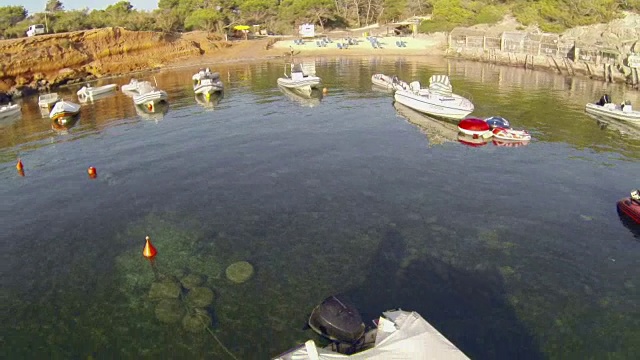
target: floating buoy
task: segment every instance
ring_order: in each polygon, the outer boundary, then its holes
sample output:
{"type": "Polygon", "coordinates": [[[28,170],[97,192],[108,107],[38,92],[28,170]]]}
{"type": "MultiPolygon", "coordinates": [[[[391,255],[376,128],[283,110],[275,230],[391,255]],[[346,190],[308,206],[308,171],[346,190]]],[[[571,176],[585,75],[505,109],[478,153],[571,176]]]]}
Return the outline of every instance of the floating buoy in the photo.
{"type": "Polygon", "coordinates": [[[89,167],[87,171],[89,177],[93,179],[97,177],[97,172],[95,168],[96,167],[89,167]]]}
{"type": "Polygon", "coordinates": [[[143,251],[143,256],[148,259],[153,259],[157,254],[157,249],[151,244],[150,237],[148,236],[147,235],[145,239],[146,241],[143,251]]]}
{"type": "Polygon", "coordinates": [[[18,171],[22,171],[24,169],[23,164],[21,161],[21,159],[18,159],[16,166],[16,168],[18,171]]]}
{"type": "Polygon", "coordinates": [[[328,90],[325,86],[322,90],[323,94],[327,94],[328,92],[328,90]]]}

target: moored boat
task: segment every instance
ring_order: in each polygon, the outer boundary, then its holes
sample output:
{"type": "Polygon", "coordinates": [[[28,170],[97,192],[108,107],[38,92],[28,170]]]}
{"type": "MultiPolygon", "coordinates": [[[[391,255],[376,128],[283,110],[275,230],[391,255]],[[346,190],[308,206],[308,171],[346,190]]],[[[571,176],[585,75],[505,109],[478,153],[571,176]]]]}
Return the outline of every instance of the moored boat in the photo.
{"type": "Polygon", "coordinates": [[[166,92],[158,89],[153,86],[149,82],[145,82],[138,86],[138,94],[133,95],[133,100],[136,105],[140,105],[153,106],[161,102],[165,102],[168,100],[168,96],[166,92]]]}
{"type": "Polygon", "coordinates": [[[56,103],[53,107],[49,115],[50,118],[54,120],[59,120],[57,119],[73,116],[78,114],[80,110],[80,105],[72,102],[62,99],[56,103]]]}
{"type": "Polygon", "coordinates": [[[508,128],[497,127],[492,130],[492,135],[496,138],[501,140],[510,141],[531,141],[531,135],[527,131],[523,130],[516,130],[508,128]]]}
{"type": "Polygon", "coordinates": [[[640,111],[633,110],[632,106],[629,101],[627,101],[618,106],[611,102],[609,96],[605,93],[597,103],[587,103],[584,110],[588,113],[599,116],[620,120],[636,123],[640,123],[640,111]]]}
{"type": "Polygon", "coordinates": [[[492,134],[489,126],[484,120],[475,118],[468,118],[461,120],[458,124],[458,128],[459,132],[472,137],[476,138],[481,137],[488,138],[492,136],[492,134]]]}
{"type": "Polygon", "coordinates": [[[509,121],[506,119],[502,117],[498,116],[491,116],[493,117],[485,118],[484,120],[489,126],[492,130],[497,127],[509,129],[511,127],[509,121]]]}
{"type": "Polygon", "coordinates": [[[220,78],[220,74],[216,72],[212,73],[209,68],[204,69],[206,70],[201,70],[197,73],[192,76],[194,94],[202,94],[206,97],[210,97],[214,93],[223,91],[224,87],[223,83],[220,78]]]}
{"type": "Polygon", "coordinates": [[[377,86],[384,88],[388,90],[410,90],[409,84],[404,81],[400,80],[397,76],[390,76],[383,74],[374,74],[371,78],[372,83],[377,86]]]}
{"type": "Polygon", "coordinates": [[[313,340],[308,340],[303,344],[275,357],[274,360],[319,360],[342,359],[367,359],[371,360],[394,359],[429,359],[468,360],[469,358],[417,312],[398,310],[390,310],[384,312],[375,323],[376,327],[366,333],[363,337],[362,344],[346,346],[334,343],[324,348],[317,346],[313,340]]]}
{"type": "Polygon", "coordinates": [[[285,72],[284,77],[278,78],[277,80],[277,84],[286,88],[292,89],[296,89],[306,93],[311,94],[311,90],[320,86],[321,80],[319,77],[315,76],[315,72],[312,73],[308,72],[305,73],[302,64],[290,64],[291,71],[289,75],[285,72]]]}
{"type": "Polygon", "coordinates": [[[18,104],[13,104],[9,103],[9,104],[1,106],[0,109],[0,118],[11,117],[21,113],[21,106],[18,104]]]}
{"type": "Polygon", "coordinates": [[[38,103],[39,107],[44,108],[49,108],[55,104],[56,102],[60,100],[60,98],[58,94],[54,92],[55,93],[49,93],[40,95],[38,99],[38,103]]]}
{"type": "Polygon", "coordinates": [[[121,86],[121,90],[124,92],[129,92],[134,93],[138,92],[138,87],[146,83],[151,84],[147,81],[140,81],[136,79],[131,79],[129,83],[121,86]]]}
{"type": "Polygon", "coordinates": [[[631,196],[620,200],[617,203],[617,208],[619,212],[623,213],[631,219],[640,225],[640,189],[636,189],[631,192],[631,196]]]}
{"type": "Polygon", "coordinates": [[[117,84],[110,84],[102,86],[97,87],[93,87],[88,84],[80,88],[76,93],[79,98],[91,98],[95,96],[100,95],[106,94],[113,91],[117,88],[117,84]]]}
{"type": "Polygon", "coordinates": [[[470,114],[474,110],[474,106],[470,100],[453,92],[448,76],[444,75],[435,75],[430,77],[430,83],[429,88],[421,88],[420,82],[416,81],[409,84],[410,89],[406,90],[402,89],[395,92],[394,97],[396,101],[417,111],[430,115],[445,118],[459,120],[470,114]]]}

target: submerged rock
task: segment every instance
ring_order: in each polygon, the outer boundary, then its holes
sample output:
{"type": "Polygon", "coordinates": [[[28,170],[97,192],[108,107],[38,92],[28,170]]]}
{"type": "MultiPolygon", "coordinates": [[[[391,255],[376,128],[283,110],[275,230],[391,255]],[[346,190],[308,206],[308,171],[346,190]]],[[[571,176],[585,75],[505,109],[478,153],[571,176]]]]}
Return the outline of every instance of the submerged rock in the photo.
{"type": "Polygon", "coordinates": [[[211,318],[208,313],[204,309],[200,309],[196,308],[194,311],[184,317],[182,321],[183,326],[187,331],[194,332],[200,332],[204,330],[211,325],[211,318]]]}
{"type": "Polygon", "coordinates": [[[245,261],[241,261],[231,264],[226,270],[226,275],[228,279],[235,283],[242,283],[250,279],[253,274],[254,270],[252,265],[245,261]]]}
{"type": "Polygon", "coordinates": [[[214,298],[214,294],[212,290],[206,287],[196,287],[191,289],[187,295],[186,300],[189,305],[196,307],[201,307],[203,308],[208,306],[212,303],[214,298]]]}
{"type": "Polygon", "coordinates": [[[184,305],[177,299],[163,299],[157,304],[155,311],[156,316],[159,321],[170,324],[179,322],[184,315],[185,309],[184,305]]]}
{"type": "Polygon", "coordinates": [[[189,289],[191,289],[199,286],[203,284],[204,280],[205,279],[201,276],[196,274],[190,274],[186,276],[184,276],[181,280],[181,282],[184,288],[189,289]]]}
{"type": "Polygon", "coordinates": [[[178,298],[181,292],[180,284],[174,281],[166,280],[167,281],[154,282],[151,286],[149,293],[149,298],[154,300],[165,299],[173,299],[178,298]]]}

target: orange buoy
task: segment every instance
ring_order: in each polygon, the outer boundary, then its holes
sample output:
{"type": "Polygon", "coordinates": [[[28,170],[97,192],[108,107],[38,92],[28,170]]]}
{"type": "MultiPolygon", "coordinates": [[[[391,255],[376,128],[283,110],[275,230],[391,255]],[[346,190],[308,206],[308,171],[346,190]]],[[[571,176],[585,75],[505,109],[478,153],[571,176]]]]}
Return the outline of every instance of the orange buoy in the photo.
{"type": "Polygon", "coordinates": [[[92,166],[88,168],[87,172],[88,174],[91,179],[95,179],[97,176],[97,172],[95,168],[95,167],[92,166]]]}
{"type": "Polygon", "coordinates": [[[328,90],[325,86],[322,91],[324,93],[322,94],[327,94],[328,92],[328,90]]]}
{"type": "Polygon", "coordinates": [[[153,112],[154,110],[154,108],[153,103],[148,103],[147,106],[148,111],[153,112]]]}
{"type": "Polygon", "coordinates": [[[148,236],[147,235],[145,239],[146,241],[143,251],[143,256],[148,259],[152,259],[157,255],[157,251],[155,247],[151,244],[150,237],[148,236]]]}
{"type": "Polygon", "coordinates": [[[21,160],[22,159],[18,159],[16,166],[16,168],[18,171],[22,171],[24,169],[23,164],[21,160]]]}

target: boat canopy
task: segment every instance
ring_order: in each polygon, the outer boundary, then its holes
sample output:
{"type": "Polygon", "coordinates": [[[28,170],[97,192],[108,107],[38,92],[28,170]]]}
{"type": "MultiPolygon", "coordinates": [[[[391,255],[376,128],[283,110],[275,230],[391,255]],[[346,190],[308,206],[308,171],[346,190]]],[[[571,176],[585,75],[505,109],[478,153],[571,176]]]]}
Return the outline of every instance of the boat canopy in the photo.
{"type": "Polygon", "coordinates": [[[429,80],[429,88],[430,92],[440,95],[445,96],[452,96],[452,88],[448,75],[432,75],[429,80]]]}
{"type": "Polygon", "coordinates": [[[310,340],[293,352],[286,353],[275,360],[287,359],[306,360],[361,359],[378,360],[387,359],[402,360],[423,359],[456,360],[461,359],[470,360],[467,356],[441,334],[423,318],[417,313],[398,310],[384,312],[379,320],[374,347],[370,349],[350,355],[346,355],[323,348],[317,348],[314,342],[310,340]]]}

